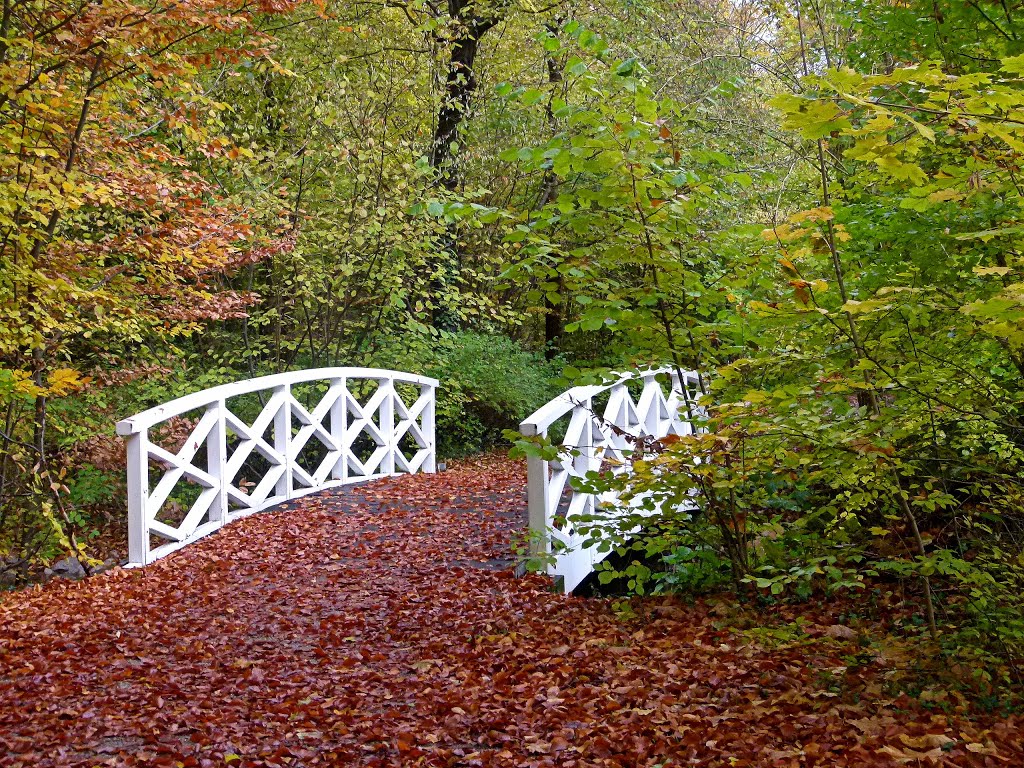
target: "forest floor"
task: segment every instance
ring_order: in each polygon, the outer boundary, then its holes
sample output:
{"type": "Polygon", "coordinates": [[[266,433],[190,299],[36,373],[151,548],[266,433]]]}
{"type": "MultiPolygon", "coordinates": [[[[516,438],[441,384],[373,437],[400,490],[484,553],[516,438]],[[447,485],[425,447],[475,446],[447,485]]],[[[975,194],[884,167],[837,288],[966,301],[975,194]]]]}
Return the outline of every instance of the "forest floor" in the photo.
{"type": "Polygon", "coordinates": [[[781,614],[776,629],[741,628],[728,606],[657,599],[638,602],[627,618],[609,600],[557,596],[541,576],[513,577],[509,545],[524,528],[524,466],[494,455],[457,464],[444,474],[404,477],[303,500],[290,507],[252,516],[143,570],[114,570],[78,583],[56,582],[3,596],[0,605],[0,766],[7,768],[122,766],[877,766],[881,765],[1024,766],[1024,721],[1019,716],[971,715],[965,702],[950,692],[901,693],[893,682],[910,651],[863,639],[878,628],[841,617],[837,605],[802,606],[797,626],[781,614]]]}

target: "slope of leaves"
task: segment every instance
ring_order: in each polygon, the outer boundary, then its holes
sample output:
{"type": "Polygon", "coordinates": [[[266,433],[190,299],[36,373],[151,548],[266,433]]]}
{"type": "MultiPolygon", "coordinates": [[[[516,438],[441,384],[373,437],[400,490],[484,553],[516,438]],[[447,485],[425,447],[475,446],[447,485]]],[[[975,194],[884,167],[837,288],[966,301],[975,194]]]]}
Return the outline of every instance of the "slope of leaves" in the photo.
{"type": "Polygon", "coordinates": [[[285,766],[347,765],[502,766],[759,766],[937,764],[964,766],[1019,765],[1024,758],[1018,718],[972,723],[950,706],[948,713],[929,712],[907,697],[885,699],[871,669],[840,693],[822,682],[842,678],[856,646],[847,633],[808,623],[805,641],[767,647],[716,623],[713,609],[646,602],[633,620],[616,619],[608,602],[555,595],[541,577],[514,579],[507,553],[525,514],[523,466],[492,456],[464,463],[441,475],[405,477],[302,500],[294,506],[251,517],[144,570],[111,572],[79,584],[55,583],[7,597],[0,607],[0,766],[285,766]]]}

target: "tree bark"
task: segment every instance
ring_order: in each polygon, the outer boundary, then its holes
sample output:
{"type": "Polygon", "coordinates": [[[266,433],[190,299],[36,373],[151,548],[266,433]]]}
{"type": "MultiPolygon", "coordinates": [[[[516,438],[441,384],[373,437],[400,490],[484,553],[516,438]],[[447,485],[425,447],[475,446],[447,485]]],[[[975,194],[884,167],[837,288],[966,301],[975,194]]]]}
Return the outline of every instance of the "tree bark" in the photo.
{"type": "MultiPolygon", "coordinates": [[[[564,331],[564,318],[562,304],[555,304],[549,300],[545,293],[544,304],[544,353],[547,360],[555,359],[559,351],[558,342],[564,331]]],[[[558,128],[552,105],[556,89],[563,80],[562,66],[554,54],[549,52],[545,58],[549,84],[551,89],[545,111],[549,128],[554,136],[558,128]]],[[[557,177],[551,168],[546,168],[538,208],[542,209],[556,194],[558,185],[557,177]]],[[[550,23],[545,26],[550,34],[556,35],[561,23],[550,23]]],[[[558,291],[561,296],[564,288],[564,278],[560,272],[557,277],[558,291]]]]}
{"type": "MultiPolygon", "coordinates": [[[[454,31],[450,39],[450,53],[445,82],[444,98],[441,104],[429,154],[429,163],[442,187],[449,192],[456,192],[462,183],[458,159],[453,147],[457,144],[472,104],[472,97],[477,85],[474,68],[481,38],[500,21],[500,11],[495,8],[482,8],[472,0],[449,0],[448,9],[454,31]]],[[[437,255],[430,265],[432,276],[430,282],[431,325],[441,330],[454,331],[460,326],[457,313],[442,303],[445,293],[458,274],[459,263],[458,240],[454,229],[450,226],[441,239],[437,255]]]]}
{"type": "Polygon", "coordinates": [[[449,13],[455,31],[450,40],[450,54],[445,83],[445,94],[439,112],[429,158],[430,167],[438,172],[441,183],[448,191],[454,191],[460,186],[461,180],[457,159],[453,155],[452,148],[458,141],[462,127],[470,109],[477,82],[474,69],[480,41],[485,33],[496,25],[500,19],[497,9],[483,10],[470,0],[448,0],[449,13]]]}

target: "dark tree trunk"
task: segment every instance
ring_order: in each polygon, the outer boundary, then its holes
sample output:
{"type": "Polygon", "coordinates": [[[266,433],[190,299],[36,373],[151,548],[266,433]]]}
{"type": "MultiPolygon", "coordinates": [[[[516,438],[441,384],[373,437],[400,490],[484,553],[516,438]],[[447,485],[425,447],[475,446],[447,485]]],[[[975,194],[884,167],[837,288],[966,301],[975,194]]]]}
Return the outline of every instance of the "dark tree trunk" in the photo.
{"type": "MultiPolygon", "coordinates": [[[[553,359],[559,352],[558,342],[564,331],[563,304],[553,304],[545,294],[544,303],[544,353],[547,360],[553,359]]],[[[548,53],[546,57],[548,80],[551,90],[546,107],[547,121],[552,134],[557,132],[558,127],[552,106],[556,87],[563,81],[562,64],[553,53],[548,53]]],[[[542,209],[557,193],[558,181],[557,177],[551,168],[546,168],[538,208],[542,209]]],[[[557,34],[561,22],[546,25],[548,32],[553,35],[557,34]]],[[[564,278],[560,272],[557,278],[559,295],[563,294],[564,278]]]]}
{"type": "MultiPolygon", "coordinates": [[[[563,315],[560,305],[553,304],[545,296],[544,305],[545,309],[544,340],[544,353],[547,360],[555,359],[559,351],[559,340],[564,330],[563,315]]],[[[559,275],[558,283],[560,290],[564,281],[559,275]]]]}
{"type": "Polygon", "coordinates": [[[477,85],[473,68],[478,50],[480,37],[483,33],[471,27],[453,39],[445,86],[445,96],[439,111],[429,159],[431,168],[436,170],[444,187],[450,191],[456,190],[461,182],[457,160],[452,155],[452,145],[458,141],[461,126],[470,108],[472,95],[477,85]]]}
{"type": "MultiPolygon", "coordinates": [[[[430,151],[429,162],[443,188],[450,192],[458,190],[462,182],[458,159],[452,151],[453,145],[459,141],[461,131],[471,107],[472,96],[477,84],[474,67],[480,41],[484,34],[498,23],[500,17],[498,9],[482,9],[472,0],[449,0],[448,7],[454,30],[450,40],[450,57],[445,83],[445,96],[440,108],[430,151]]],[[[431,268],[433,275],[430,285],[431,303],[434,307],[431,320],[433,326],[442,330],[458,330],[458,319],[456,313],[440,304],[441,298],[457,274],[459,261],[456,234],[450,230],[440,243],[439,254],[431,268]]]]}

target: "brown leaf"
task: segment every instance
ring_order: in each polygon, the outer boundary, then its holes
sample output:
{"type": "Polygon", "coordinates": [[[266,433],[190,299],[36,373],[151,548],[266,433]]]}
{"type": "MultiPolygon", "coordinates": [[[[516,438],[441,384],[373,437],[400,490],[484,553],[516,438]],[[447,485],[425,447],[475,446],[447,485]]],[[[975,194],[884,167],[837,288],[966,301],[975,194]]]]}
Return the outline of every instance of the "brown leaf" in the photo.
{"type": "Polygon", "coordinates": [[[838,624],[834,624],[827,627],[824,632],[825,635],[837,639],[852,640],[858,638],[858,633],[854,630],[847,626],[838,624]]]}

